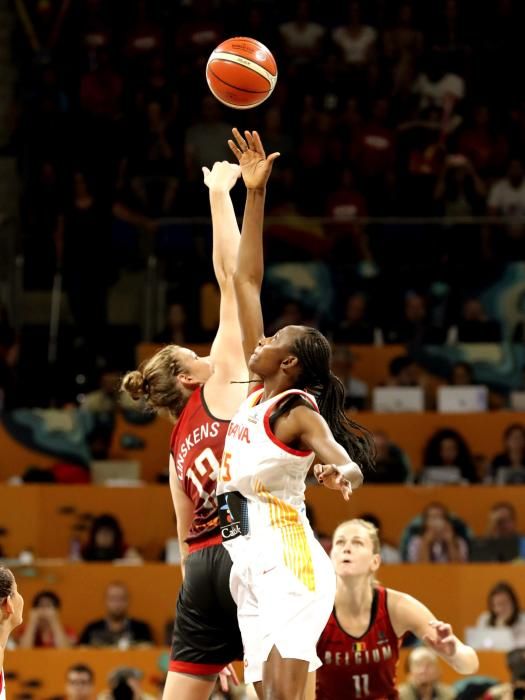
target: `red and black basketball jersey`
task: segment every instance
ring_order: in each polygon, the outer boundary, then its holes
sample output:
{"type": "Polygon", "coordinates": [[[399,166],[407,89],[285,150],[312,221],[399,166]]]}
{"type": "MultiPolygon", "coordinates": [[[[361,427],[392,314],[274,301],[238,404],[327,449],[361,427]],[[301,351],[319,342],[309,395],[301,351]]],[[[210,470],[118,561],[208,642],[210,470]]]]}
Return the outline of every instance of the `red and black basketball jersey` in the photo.
{"type": "Polygon", "coordinates": [[[181,414],[171,436],[170,452],[174,461],[176,473],[184,491],[194,504],[194,517],[187,541],[190,547],[190,552],[200,548],[221,542],[216,495],[216,483],[229,421],[220,420],[212,416],[205,402],[202,387],[193,392],[181,414]]]}
{"type": "Polygon", "coordinates": [[[398,694],[396,687],[396,670],[399,653],[400,639],[396,636],[389,617],[387,605],[387,589],[377,586],[374,595],[369,628],[360,638],[353,637],[343,630],[339,624],[334,609],[317,645],[317,653],[323,665],[317,672],[316,700],[397,700],[398,694]]]}

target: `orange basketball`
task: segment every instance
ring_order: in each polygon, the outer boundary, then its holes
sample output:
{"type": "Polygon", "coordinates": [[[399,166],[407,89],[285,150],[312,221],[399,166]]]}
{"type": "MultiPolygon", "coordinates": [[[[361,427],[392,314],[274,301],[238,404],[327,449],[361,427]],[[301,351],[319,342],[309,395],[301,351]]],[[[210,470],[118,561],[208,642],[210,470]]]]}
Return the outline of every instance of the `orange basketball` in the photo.
{"type": "Polygon", "coordinates": [[[256,40],[244,37],[236,37],[223,41],[210,55],[206,68],[206,78],[210,89],[213,94],[221,103],[236,109],[247,109],[257,106],[267,99],[274,89],[277,79],[277,68],[275,60],[271,52],[263,44],[256,40]]]}

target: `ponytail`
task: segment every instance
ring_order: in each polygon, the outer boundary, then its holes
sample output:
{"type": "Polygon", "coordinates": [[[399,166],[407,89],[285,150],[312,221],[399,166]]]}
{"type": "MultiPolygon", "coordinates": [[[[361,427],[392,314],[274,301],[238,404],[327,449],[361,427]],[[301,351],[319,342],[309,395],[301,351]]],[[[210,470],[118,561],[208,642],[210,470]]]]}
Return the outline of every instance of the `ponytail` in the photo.
{"type": "Polygon", "coordinates": [[[350,456],[363,470],[373,468],[375,449],[370,433],[362,426],[348,417],[344,411],[345,391],[343,383],[330,369],[331,357],[331,350],[330,345],[324,335],[314,328],[307,327],[304,333],[297,337],[293,345],[292,350],[297,356],[302,369],[298,382],[298,388],[302,388],[315,396],[321,414],[329,426],[336,441],[344,447],[350,456]]]}

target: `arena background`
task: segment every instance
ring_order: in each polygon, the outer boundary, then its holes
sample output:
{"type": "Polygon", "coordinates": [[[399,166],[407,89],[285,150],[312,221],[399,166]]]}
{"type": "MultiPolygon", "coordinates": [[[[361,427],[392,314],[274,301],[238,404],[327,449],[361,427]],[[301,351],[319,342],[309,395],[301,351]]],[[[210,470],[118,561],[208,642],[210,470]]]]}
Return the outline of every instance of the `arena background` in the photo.
{"type": "MultiPolygon", "coordinates": [[[[201,166],[232,157],[225,145],[233,127],[259,129],[268,151],[281,151],[270,183],[267,204],[264,304],[269,333],[290,322],[317,325],[334,343],[334,367],[346,383],[348,408],[375,434],[379,465],[349,503],[313,484],[307,491],[317,531],[325,544],[338,521],[367,512],[379,518],[390,562],[381,568],[381,582],[417,595],[462,636],[487,608],[487,594],[496,583],[506,580],[525,601],[522,567],[525,502],[525,302],[525,95],[521,75],[525,5],[519,0],[439,0],[281,3],[274,0],[0,0],[0,419],[0,553],[16,573],[29,621],[32,597],[41,590],[55,591],[62,604],[57,616],[67,633],[62,648],[36,648],[15,634],[4,664],[10,698],[64,697],[66,669],[79,661],[93,668],[97,693],[107,687],[108,672],[121,665],[141,669],[144,691],[160,697],[180,572],[166,471],[170,425],[118,397],[119,378],[163,343],[175,342],[206,352],[217,324],[218,301],[211,263],[211,226],[201,166]],[[275,92],[261,107],[243,112],[223,108],[208,92],[204,70],[210,51],[227,36],[251,36],[271,47],[280,73],[275,92]],[[117,580],[129,589],[129,614],[151,625],[153,643],[135,648],[124,640],[120,649],[75,646],[86,624],[104,616],[106,587],[117,580]],[[422,511],[433,501],[445,505],[456,535],[466,542],[469,562],[431,563],[409,543],[422,532],[422,511]],[[87,562],[89,532],[100,515],[114,516],[124,535],[110,562],[87,562]]],[[[482,676],[508,681],[504,649],[525,644],[523,625],[502,643],[489,627],[478,631],[482,676]]],[[[233,194],[237,212],[242,215],[243,189],[239,184],[233,194]]],[[[459,680],[450,670],[442,669],[447,683],[459,680]]]]}

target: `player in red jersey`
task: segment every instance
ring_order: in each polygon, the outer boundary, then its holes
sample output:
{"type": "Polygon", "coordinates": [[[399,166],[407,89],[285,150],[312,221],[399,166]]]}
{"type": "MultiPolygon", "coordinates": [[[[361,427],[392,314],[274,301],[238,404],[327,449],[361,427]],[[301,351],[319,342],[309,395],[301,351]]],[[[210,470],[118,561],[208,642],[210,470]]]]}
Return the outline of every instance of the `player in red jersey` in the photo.
{"type": "Polygon", "coordinates": [[[410,631],[445,660],[458,673],[469,674],[477,672],[478,660],[475,651],[461,642],[454,634],[450,625],[436,619],[427,607],[409,595],[379,586],[373,578],[380,565],[380,544],[377,529],[369,522],[357,518],[341,524],[335,531],[331,556],[337,576],[337,588],[334,610],[316,648],[323,665],[317,672],[316,691],[309,689],[308,700],[370,700],[397,700],[396,669],[401,638],[410,631]]]}
{"type": "Polygon", "coordinates": [[[229,421],[245,396],[247,375],[244,363],[233,281],[240,235],[229,192],[239,177],[239,166],[223,162],[214,164],[212,171],[204,168],[204,181],[209,189],[213,226],[213,264],[221,295],[219,328],[208,358],[201,358],[188,348],[169,345],[124,378],[123,387],[134,399],[144,398],[150,408],[166,412],[177,422],[172,434],[170,448],[170,484],[176,515],[184,579],[178,598],[170,665],[163,697],[171,700],[208,700],[219,672],[233,660],[242,658],[242,642],[238,628],[236,608],[229,590],[230,559],[221,542],[215,493],[217,475],[229,421]]]}
{"type": "Polygon", "coordinates": [[[0,700],[5,700],[6,695],[3,669],[4,653],[11,632],[22,623],[24,601],[21,595],[18,591],[16,582],[14,576],[10,570],[4,567],[0,567],[0,700]]]}

